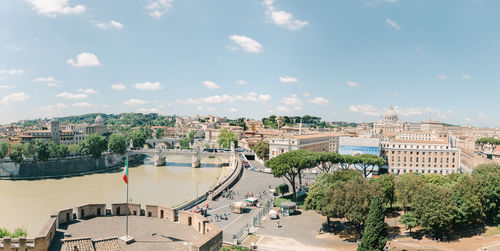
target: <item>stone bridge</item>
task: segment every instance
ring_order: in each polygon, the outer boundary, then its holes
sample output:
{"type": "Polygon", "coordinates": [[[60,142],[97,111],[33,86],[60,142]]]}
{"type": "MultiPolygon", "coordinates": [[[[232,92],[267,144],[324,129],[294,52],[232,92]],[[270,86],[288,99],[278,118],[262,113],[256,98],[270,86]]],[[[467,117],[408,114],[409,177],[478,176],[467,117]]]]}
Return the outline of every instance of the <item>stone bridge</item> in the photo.
{"type": "Polygon", "coordinates": [[[152,149],[148,149],[144,148],[140,149],[136,148],[131,148],[126,152],[129,154],[142,154],[147,155],[153,157],[154,162],[155,166],[159,166],[164,165],[167,161],[167,155],[182,155],[191,157],[192,167],[200,167],[201,163],[201,159],[211,157],[216,157],[220,158],[224,162],[231,163],[235,160],[236,156],[236,151],[226,152],[208,152],[202,151],[198,149],[188,149],[184,150],[178,149],[167,149],[164,144],[159,144],[156,148],[152,149]]]}
{"type": "Polygon", "coordinates": [[[156,138],[154,139],[147,139],[145,143],[146,146],[150,148],[155,148],[160,145],[165,145],[166,148],[172,148],[183,138],[162,138],[158,139],[156,138]]]}

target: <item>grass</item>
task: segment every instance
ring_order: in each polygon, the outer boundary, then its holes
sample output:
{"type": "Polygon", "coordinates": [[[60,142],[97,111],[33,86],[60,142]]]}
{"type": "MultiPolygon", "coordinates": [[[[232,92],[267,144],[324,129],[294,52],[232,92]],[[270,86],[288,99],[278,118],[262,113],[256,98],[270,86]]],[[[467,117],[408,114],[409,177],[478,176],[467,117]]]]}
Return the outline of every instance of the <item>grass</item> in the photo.
{"type": "MultiPolygon", "coordinates": [[[[282,202],[284,202],[289,201],[294,202],[292,193],[291,193],[282,197],[278,197],[273,200],[273,206],[275,207],[279,207],[282,202]]],[[[296,203],[299,208],[302,208],[304,203],[304,201],[307,195],[305,194],[297,198],[297,202],[296,203]]]]}
{"type": "Polygon", "coordinates": [[[496,225],[498,226],[491,227],[490,226],[484,234],[485,237],[491,237],[489,236],[499,235],[500,233],[500,225],[496,225]]]}

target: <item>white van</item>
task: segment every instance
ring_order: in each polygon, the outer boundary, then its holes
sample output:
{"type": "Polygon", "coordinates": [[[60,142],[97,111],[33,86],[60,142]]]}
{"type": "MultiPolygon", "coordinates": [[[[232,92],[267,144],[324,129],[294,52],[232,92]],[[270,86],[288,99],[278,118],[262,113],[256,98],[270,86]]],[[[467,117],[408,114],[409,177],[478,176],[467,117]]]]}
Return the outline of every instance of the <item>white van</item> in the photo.
{"type": "Polygon", "coordinates": [[[269,213],[269,218],[272,219],[277,219],[279,218],[278,214],[276,210],[270,210],[269,213]]]}

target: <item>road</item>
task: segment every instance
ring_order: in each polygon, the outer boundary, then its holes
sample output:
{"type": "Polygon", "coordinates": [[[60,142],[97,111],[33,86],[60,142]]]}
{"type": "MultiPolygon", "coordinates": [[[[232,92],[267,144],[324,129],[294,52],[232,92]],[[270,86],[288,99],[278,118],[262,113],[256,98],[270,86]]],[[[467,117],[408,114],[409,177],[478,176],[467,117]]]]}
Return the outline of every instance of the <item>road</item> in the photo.
{"type": "MultiPolygon", "coordinates": [[[[270,188],[274,189],[277,185],[286,182],[282,179],[274,178],[272,174],[263,173],[252,171],[245,169],[239,182],[231,189],[235,194],[232,199],[219,197],[216,201],[207,201],[201,204],[204,206],[208,203],[209,207],[207,218],[223,229],[223,241],[233,243],[233,235],[237,234],[242,229],[247,225],[252,225],[254,216],[258,215],[261,208],[251,208],[250,211],[243,214],[235,214],[231,213],[230,206],[234,201],[238,201],[245,200],[245,194],[249,193],[253,193],[254,197],[261,197],[261,201],[271,200],[273,195],[268,192],[270,188]],[[228,216],[228,219],[216,221],[215,215],[223,215],[225,212],[228,216]]],[[[251,166],[255,166],[262,169],[266,167],[257,161],[249,161],[251,166]]]]}

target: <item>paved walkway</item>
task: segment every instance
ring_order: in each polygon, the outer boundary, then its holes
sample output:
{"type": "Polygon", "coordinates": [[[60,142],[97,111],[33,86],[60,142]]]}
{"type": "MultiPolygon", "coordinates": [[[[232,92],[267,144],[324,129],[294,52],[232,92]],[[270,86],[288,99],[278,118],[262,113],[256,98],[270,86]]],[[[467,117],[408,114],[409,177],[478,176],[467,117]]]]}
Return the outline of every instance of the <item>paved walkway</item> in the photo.
{"type": "MultiPolygon", "coordinates": [[[[199,205],[204,207],[208,202],[209,208],[207,218],[223,229],[224,236],[223,241],[233,243],[233,235],[236,234],[247,225],[252,225],[254,216],[258,215],[261,208],[251,208],[250,211],[243,214],[231,214],[230,205],[235,201],[245,200],[245,193],[253,193],[254,197],[259,198],[259,192],[262,201],[271,200],[272,196],[269,192],[269,186],[274,189],[279,184],[284,183],[285,182],[281,179],[274,178],[272,174],[261,173],[252,171],[245,169],[240,180],[231,190],[235,192],[233,199],[219,197],[216,201],[207,201],[199,205]],[[225,211],[228,216],[228,220],[215,221],[215,214],[219,215],[223,215],[225,211]]],[[[264,165],[255,161],[250,161],[251,167],[256,166],[259,168],[264,168],[264,165]]]]}

